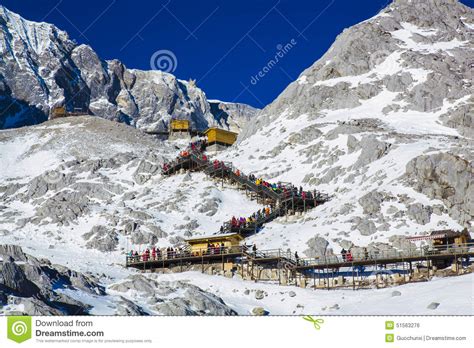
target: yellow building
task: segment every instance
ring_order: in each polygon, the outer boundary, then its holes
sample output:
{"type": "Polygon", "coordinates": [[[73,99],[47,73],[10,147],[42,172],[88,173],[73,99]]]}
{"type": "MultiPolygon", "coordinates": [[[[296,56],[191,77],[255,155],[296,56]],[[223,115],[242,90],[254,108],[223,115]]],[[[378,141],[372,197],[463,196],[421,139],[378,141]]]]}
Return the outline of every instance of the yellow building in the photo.
{"type": "Polygon", "coordinates": [[[448,230],[444,230],[434,231],[430,234],[433,238],[433,246],[458,245],[462,245],[470,242],[471,238],[467,228],[463,229],[465,230],[460,231],[448,230]]]}
{"type": "Polygon", "coordinates": [[[204,134],[207,136],[208,140],[208,144],[211,146],[215,144],[223,146],[230,146],[235,143],[236,140],[238,135],[237,133],[218,128],[214,127],[210,127],[212,128],[207,129],[204,134]]]}
{"type": "Polygon", "coordinates": [[[54,107],[51,111],[51,117],[49,118],[53,119],[58,118],[65,117],[67,116],[67,112],[65,107],[63,106],[57,106],[59,107],[54,107]]]}
{"type": "Polygon", "coordinates": [[[185,240],[190,246],[192,255],[196,256],[200,256],[208,253],[208,247],[211,245],[219,246],[224,245],[225,251],[226,253],[234,251],[237,252],[240,246],[240,242],[244,239],[242,236],[236,233],[229,233],[225,234],[195,237],[185,240]]]}
{"type": "Polygon", "coordinates": [[[189,120],[181,119],[172,119],[170,123],[170,132],[189,132],[191,128],[190,122],[189,120]]]}
{"type": "Polygon", "coordinates": [[[434,247],[441,248],[439,247],[447,246],[458,245],[456,246],[464,245],[472,241],[470,234],[466,228],[461,231],[447,230],[441,230],[433,231],[428,235],[408,237],[406,239],[411,242],[422,241],[430,241],[434,247]]]}

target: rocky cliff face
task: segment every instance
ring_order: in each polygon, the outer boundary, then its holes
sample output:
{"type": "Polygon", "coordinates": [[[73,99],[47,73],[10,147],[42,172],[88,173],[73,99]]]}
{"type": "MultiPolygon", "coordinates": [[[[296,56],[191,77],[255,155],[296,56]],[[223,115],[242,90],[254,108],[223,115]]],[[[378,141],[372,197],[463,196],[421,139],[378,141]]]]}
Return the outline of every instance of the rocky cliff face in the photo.
{"type": "Polygon", "coordinates": [[[92,296],[103,296],[105,292],[103,286],[99,285],[97,279],[92,276],[79,273],[58,265],[51,265],[50,261],[33,257],[24,253],[21,247],[13,245],[0,245],[0,303],[3,313],[19,312],[29,315],[76,315],[87,314],[90,306],[67,295],[67,290],[83,292],[92,296]],[[22,310],[16,310],[21,304],[22,310]]]}
{"type": "Polygon", "coordinates": [[[232,103],[224,102],[216,100],[209,100],[210,109],[217,123],[222,127],[238,133],[248,125],[249,123],[254,121],[257,115],[260,110],[252,107],[248,105],[239,103],[232,103]]]}
{"type": "Polygon", "coordinates": [[[68,37],[67,33],[50,24],[27,21],[1,5],[0,10],[0,101],[0,129],[17,127],[39,123],[47,119],[54,106],[65,105],[71,111],[75,109],[111,120],[123,122],[145,130],[163,130],[172,116],[189,119],[199,130],[216,123],[211,111],[204,92],[193,83],[176,79],[173,75],[159,71],[144,71],[127,69],[119,60],[103,61],[90,46],[78,45],[68,37]]]}

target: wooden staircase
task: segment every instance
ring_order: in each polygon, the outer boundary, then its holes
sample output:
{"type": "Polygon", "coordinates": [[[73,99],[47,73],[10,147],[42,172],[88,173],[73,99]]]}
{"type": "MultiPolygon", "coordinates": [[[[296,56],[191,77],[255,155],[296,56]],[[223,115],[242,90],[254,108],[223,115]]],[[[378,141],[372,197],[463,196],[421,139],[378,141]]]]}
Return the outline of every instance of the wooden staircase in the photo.
{"type": "Polygon", "coordinates": [[[229,221],[223,224],[220,231],[223,233],[235,232],[240,234],[245,237],[258,232],[264,224],[269,222],[280,216],[313,208],[328,201],[330,196],[317,192],[309,192],[305,200],[295,191],[294,186],[290,184],[283,185],[280,189],[276,190],[261,184],[257,186],[256,182],[236,168],[229,162],[213,161],[209,161],[204,153],[196,149],[192,149],[188,148],[183,156],[178,157],[175,161],[165,164],[162,171],[162,175],[173,175],[181,170],[198,171],[202,171],[212,178],[229,182],[251,194],[250,197],[272,207],[271,213],[260,218],[253,222],[247,223],[243,226],[233,226],[229,221]]]}

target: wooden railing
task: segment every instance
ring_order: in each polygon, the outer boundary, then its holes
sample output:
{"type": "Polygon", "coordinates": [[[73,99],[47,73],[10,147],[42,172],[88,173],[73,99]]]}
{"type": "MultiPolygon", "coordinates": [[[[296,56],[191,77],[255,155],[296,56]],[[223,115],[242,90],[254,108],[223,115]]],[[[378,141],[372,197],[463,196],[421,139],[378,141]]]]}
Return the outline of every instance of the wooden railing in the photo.
{"type": "Polygon", "coordinates": [[[336,254],[328,255],[317,258],[296,258],[294,254],[289,250],[276,249],[262,250],[252,250],[252,248],[247,246],[223,247],[217,246],[213,248],[207,248],[196,250],[187,250],[179,252],[167,254],[163,252],[155,257],[142,255],[126,257],[126,267],[130,266],[165,262],[170,263],[183,261],[191,263],[200,263],[202,260],[219,256],[243,257],[248,261],[250,260],[257,263],[267,260],[276,260],[286,263],[289,269],[319,267],[330,268],[337,265],[337,267],[353,267],[362,264],[372,264],[376,265],[403,262],[411,260],[427,260],[439,257],[443,258],[452,257],[460,257],[468,255],[474,255],[474,243],[467,243],[459,245],[455,244],[442,246],[434,248],[418,248],[407,251],[388,250],[375,253],[373,252],[352,255],[352,258],[348,259],[348,255],[336,254]]]}
{"type": "Polygon", "coordinates": [[[432,258],[437,255],[440,256],[446,255],[447,256],[451,255],[452,256],[474,253],[474,243],[467,243],[465,244],[455,244],[433,247],[421,247],[408,250],[394,250],[396,249],[381,251],[368,251],[366,254],[364,251],[348,254],[335,254],[327,255],[316,258],[300,258],[298,262],[298,266],[325,265],[331,266],[337,264],[344,264],[348,267],[355,263],[356,264],[369,261],[373,261],[375,263],[383,263],[389,260],[397,260],[401,261],[412,258],[432,258]]]}
{"type": "MultiPolygon", "coordinates": [[[[265,196],[275,201],[284,201],[290,199],[294,199],[303,201],[302,197],[295,195],[293,190],[291,188],[291,184],[283,184],[278,190],[262,185],[258,185],[246,175],[242,173],[239,175],[235,174],[237,170],[231,162],[220,162],[215,167],[213,162],[206,161],[202,159],[202,154],[199,150],[189,151],[189,155],[180,158],[167,164],[167,170],[163,170],[163,174],[168,174],[173,171],[173,172],[183,167],[184,164],[189,161],[193,161],[197,164],[196,168],[203,169],[208,174],[217,176],[221,175],[231,179],[240,184],[248,187],[248,189],[262,196],[265,196]],[[283,192],[283,188],[287,189],[286,194],[283,192]]],[[[311,201],[325,202],[329,199],[329,195],[317,192],[316,196],[311,192],[309,196],[306,200],[311,201]]]]}
{"type": "Polygon", "coordinates": [[[128,266],[140,263],[151,263],[163,261],[168,261],[197,258],[208,257],[219,255],[240,254],[245,254],[248,248],[245,246],[223,247],[217,246],[212,248],[192,249],[190,248],[173,250],[172,252],[167,252],[166,250],[162,250],[154,256],[150,253],[148,256],[142,252],[138,255],[135,256],[127,255],[126,260],[126,265],[128,266]]]}
{"type": "Polygon", "coordinates": [[[316,191],[312,192],[306,192],[307,196],[304,200],[302,195],[298,195],[293,186],[289,183],[279,183],[278,188],[272,187],[268,187],[262,184],[257,185],[255,181],[248,176],[236,169],[231,162],[211,162],[203,158],[203,153],[197,149],[192,150],[188,147],[186,156],[182,156],[164,166],[162,173],[166,175],[174,173],[181,168],[187,168],[191,170],[202,170],[208,175],[216,178],[229,179],[238,185],[254,193],[259,197],[265,200],[265,203],[271,205],[273,209],[272,213],[259,219],[256,221],[237,226],[233,226],[228,222],[223,224],[220,231],[224,233],[231,232],[235,232],[244,235],[255,233],[260,229],[262,225],[290,211],[301,210],[305,210],[327,201],[330,197],[316,191]]]}

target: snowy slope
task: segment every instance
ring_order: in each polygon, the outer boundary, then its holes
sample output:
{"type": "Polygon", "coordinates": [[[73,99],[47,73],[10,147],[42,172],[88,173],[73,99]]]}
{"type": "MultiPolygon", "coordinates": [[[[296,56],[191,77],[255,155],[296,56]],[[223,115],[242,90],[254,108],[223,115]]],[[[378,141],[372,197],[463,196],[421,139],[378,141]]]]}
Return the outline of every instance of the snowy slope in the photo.
{"type": "MultiPolygon", "coordinates": [[[[189,281],[207,291],[221,297],[231,308],[241,315],[247,315],[252,314],[252,310],[257,307],[262,307],[272,315],[304,315],[308,313],[322,315],[455,315],[470,315],[474,314],[472,295],[473,274],[452,278],[445,278],[435,279],[429,282],[414,284],[408,284],[394,288],[363,290],[341,290],[335,291],[304,289],[293,287],[282,287],[277,285],[243,282],[237,279],[230,279],[222,277],[214,277],[194,272],[185,273],[168,275],[149,275],[150,278],[160,281],[189,281]],[[440,303],[439,307],[435,311],[426,307],[433,302],[440,303]],[[255,299],[256,291],[263,291],[265,296],[262,300],[255,299]],[[401,294],[393,295],[393,291],[397,291],[401,294]],[[452,290],[446,291],[447,286],[452,290]]],[[[136,294],[138,299],[141,294],[136,294]]]]}

